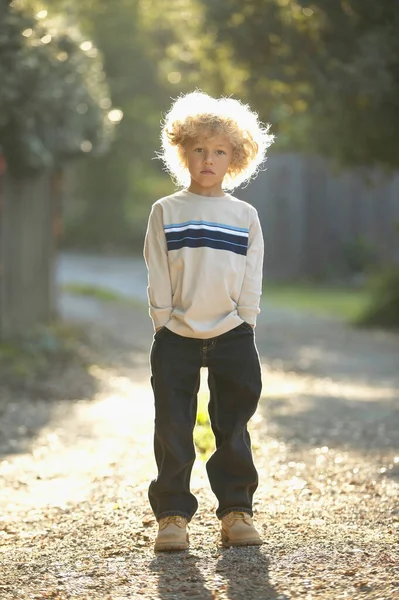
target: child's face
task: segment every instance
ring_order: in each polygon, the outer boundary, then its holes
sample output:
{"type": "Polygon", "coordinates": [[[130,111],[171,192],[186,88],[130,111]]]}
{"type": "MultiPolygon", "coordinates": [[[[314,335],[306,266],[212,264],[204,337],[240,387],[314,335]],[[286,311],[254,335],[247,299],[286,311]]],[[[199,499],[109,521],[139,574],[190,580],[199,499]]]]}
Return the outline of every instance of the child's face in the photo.
{"type": "Polygon", "coordinates": [[[228,138],[224,135],[219,134],[212,137],[206,132],[201,132],[196,139],[190,141],[186,147],[185,152],[187,161],[187,165],[191,178],[190,190],[197,193],[216,194],[222,192],[222,183],[232,159],[233,148],[228,138]]]}

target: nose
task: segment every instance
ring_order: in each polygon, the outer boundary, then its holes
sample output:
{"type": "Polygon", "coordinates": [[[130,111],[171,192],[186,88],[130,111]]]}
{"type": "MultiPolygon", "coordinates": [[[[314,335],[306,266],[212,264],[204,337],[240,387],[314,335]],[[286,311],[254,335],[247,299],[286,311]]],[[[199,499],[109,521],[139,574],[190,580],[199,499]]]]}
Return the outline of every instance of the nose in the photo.
{"type": "Polygon", "coordinates": [[[212,157],[212,153],[209,152],[205,154],[204,161],[207,164],[211,164],[213,161],[212,157]]]}

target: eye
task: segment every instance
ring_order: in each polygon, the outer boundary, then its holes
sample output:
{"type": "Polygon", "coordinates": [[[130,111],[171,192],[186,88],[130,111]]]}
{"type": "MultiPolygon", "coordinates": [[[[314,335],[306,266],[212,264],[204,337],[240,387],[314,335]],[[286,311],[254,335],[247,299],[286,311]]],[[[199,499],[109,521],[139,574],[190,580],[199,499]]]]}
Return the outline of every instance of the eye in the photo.
{"type": "Polygon", "coordinates": [[[227,154],[222,150],[218,150],[215,152],[222,154],[227,154]]]}
{"type": "Polygon", "coordinates": [[[194,149],[194,152],[201,152],[202,150],[202,148],[200,147],[198,147],[194,149]]]}

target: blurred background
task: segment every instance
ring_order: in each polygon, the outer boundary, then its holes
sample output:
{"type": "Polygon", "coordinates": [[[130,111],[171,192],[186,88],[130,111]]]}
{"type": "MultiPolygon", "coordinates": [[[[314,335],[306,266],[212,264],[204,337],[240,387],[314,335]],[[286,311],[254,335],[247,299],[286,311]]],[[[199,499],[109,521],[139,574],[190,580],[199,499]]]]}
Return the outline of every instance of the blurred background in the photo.
{"type": "Polygon", "coordinates": [[[399,447],[399,0],[0,0],[0,535],[2,549],[1,598],[128,598],[199,598],[365,598],[397,598],[399,447]],[[159,159],[161,121],[176,97],[199,88],[214,96],[231,96],[251,105],[277,138],[258,177],[234,194],[257,207],[265,238],[264,291],[255,334],[264,383],[259,409],[249,426],[261,483],[255,507],[267,534],[266,553],[240,555],[216,552],[211,525],[212,494],[206,483],[205,460],[213,453],[215,442],[208,415],[208,389],[203,369],[194,437],[197,457],[192,483],[203,511],[192,555],[176,559],[176,568],[154,559],[150,542],[154,523],[147,510],[148,473],[156,471],[151,448],[154,415],[148,362],[153,333],[146,297],[147,275],[141,248],[152,203],[175,190],[159,159]]]}
{"type": "Polygon", "coordinates": [[[146,272],[141,253],[150,204],[175,189],[157,157],[161,120],[178,94],[198,88],[214,96],[230,95],[251,105],[277,136],[264,169],[253,182],[233,194],[252,203],[259,211],[265,238],[265,297],[275,303],[337,313],[350,320],[390,328],[399,327],[399,5],[391,0],[170,0],[126,0],[109,4],[95,0],[0,0],[0,336],[11,337],[38,323],[51,321],[59,311],[59,293],[109,298],[127,295],[145,303],[146,272]]]}

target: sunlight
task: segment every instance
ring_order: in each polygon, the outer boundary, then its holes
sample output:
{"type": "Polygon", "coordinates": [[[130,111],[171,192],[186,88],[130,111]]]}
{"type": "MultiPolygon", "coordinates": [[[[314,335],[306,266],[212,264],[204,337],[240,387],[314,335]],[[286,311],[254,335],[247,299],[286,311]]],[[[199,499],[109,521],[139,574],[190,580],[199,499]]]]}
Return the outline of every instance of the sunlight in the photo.
{"type": "Polygon", "coordinates": [[[123,118],[123,111],[119,109],[112,109],[108,114],[108,118],[111,122],[115,123],[119,123],[123,118]]]}
{"type": "Polygon", "coordinates": [[[91,41],[85,41],[80,44],[80,48],[84,51],[88,51],[92,49],[93,45],[91,41]]]}
{"type": "Polygon", "coordinates": [[[366,383],[350,383],[346,381],[334,380],[330,378],[319,378],[308,375],[301,375],[293,372],[289,373],[281,371],[269,371],[267,365],[263,365],[265,373],[264,380],[263,397],[289,397],[294,395],[303,394],[307,396],[328,396],[350,400],[360,401],[375,400],[394,400],[397,396],[397,390],[390,386],[372,386],[366,383]]]}
{"type": "Polygon", "coordinates": [[[81,150],[86,153],[91,151],[93,146],[91,142],[88,140],[84,140],[80,145],[81,150]]]}
{"type": "Polygon", "coordinates": [[[170,72],[167,77],[168,81],[173,84],[177,84],[181,82],[182,77],[180,72],[174,71],[175,72],[170,72]]]}
{"type": "Polygon", "coordinates": [[[10,456],[0,463],[0,476],[14,478],[15,486],[12,504],[8,504],[0,490],[0,502],[7,505],[8,512],[16,512],[33,503],[37,508],[50,507],[64,507],[69,503],[89,502],[99,485],[109,490],[110,506],[120,505],[131,493],[129,489],[148,481],[149,475],[155,471],[152,447],[154,412],[152,390],[147,383],[138,383],[128,377],[116,375],[113,371],[93,365],[90,370],[92,376],[102,383],[104,390],[90,400],[78,401],[68,408],[62,403],[56,404],[52,420],[40,431],[28,453],[10,456]],[[122,469],[121,464],[125,464],[124,475],[128,483],[121,489],[113,483],[122,469]],[[71,435],[76,440],[71,445],[71,435]],[[91,482],[88,486],[88,476],[91,482]]]}

